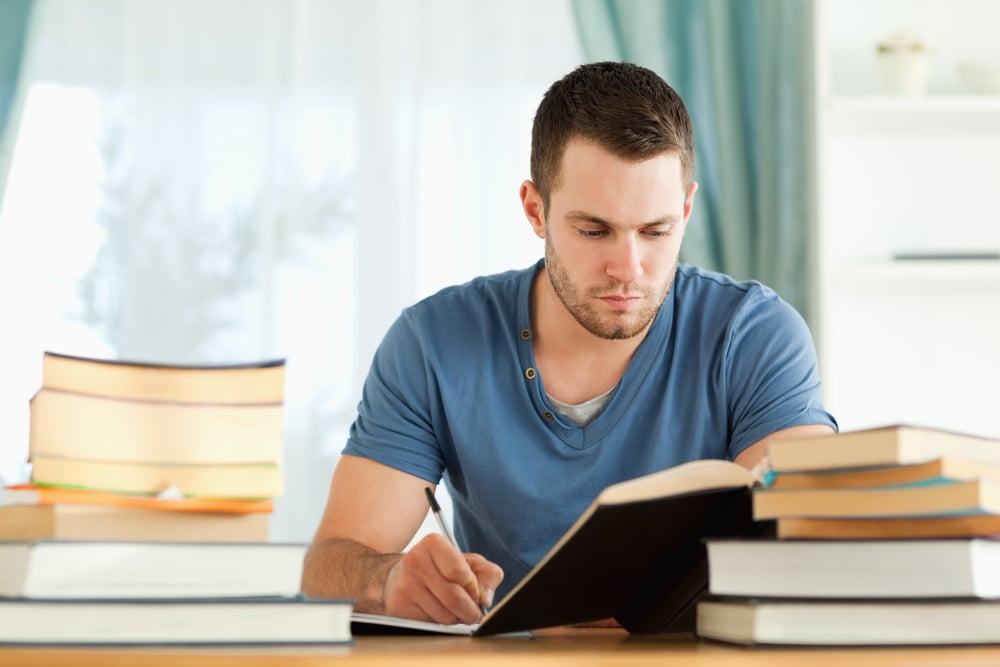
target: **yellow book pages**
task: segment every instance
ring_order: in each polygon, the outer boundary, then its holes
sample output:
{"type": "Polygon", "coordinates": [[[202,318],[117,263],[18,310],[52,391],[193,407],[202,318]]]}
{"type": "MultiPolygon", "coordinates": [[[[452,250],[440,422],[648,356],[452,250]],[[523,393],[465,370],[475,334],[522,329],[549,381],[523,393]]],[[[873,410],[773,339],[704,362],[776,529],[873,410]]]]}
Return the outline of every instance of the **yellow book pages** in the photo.
{"type": "Polygon", "coordinates": [[[43,356],[43,387],[77,393],[106,397],[143,400],[231,404],[282,403],[284,394],[284,361],[279,359],[248,364],[220,365],[170,365],[139,363],[78,357],[47,352],[43,356]]]}
{"type": "Polygon", "coordinates": [[[240,464],[210,465],[154,464],[55,458],[35,455],[32,460],[32,481],[37,484],[75,487],[119,493],[155,495],[169,489],[175,489],[185,496],[201,496],[221,498],[258,499],[276,497],[283,492],[282,468],[274,464],[246,465],[240,464]]]}
{"type": "Polygon", "coordinates": [[[109,399],[42,388],[30,401],[29,455],[139,463],[226,464],[266,463],[280,464],[282,453],[282,404],[239,405],[190,404],[109,399]]]}

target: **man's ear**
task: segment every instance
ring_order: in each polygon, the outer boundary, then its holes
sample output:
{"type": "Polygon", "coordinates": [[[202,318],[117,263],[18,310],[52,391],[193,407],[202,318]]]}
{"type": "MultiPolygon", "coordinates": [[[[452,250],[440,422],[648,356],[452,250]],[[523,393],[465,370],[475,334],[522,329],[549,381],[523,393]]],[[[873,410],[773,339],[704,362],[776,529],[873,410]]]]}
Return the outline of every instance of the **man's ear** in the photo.
{"type": "Polygon", "coordinates": [[[685,223],[692,213],[695,195],[698,189],[698,182],[692,181],[686,196],[684,207],[684,217],[685,223]]]}
{"type": "Polygon", "coordinates": [[[541,196],[533,182],[529,180],[525,180],[521,185],[519,194],[526,217],[531,225],[535,234],[541,239],[545,239],[545,216],[544,207],[541,196]]]}

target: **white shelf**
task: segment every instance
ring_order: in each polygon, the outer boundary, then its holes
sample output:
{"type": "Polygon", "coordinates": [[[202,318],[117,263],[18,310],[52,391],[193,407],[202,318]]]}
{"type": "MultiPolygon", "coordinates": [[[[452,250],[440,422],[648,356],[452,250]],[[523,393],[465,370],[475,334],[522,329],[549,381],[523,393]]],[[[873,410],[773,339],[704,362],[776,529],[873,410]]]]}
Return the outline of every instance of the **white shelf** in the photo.
{"type": "Polygon", "coordinates": [[[950,283],[996,283],[1000,286],[1000,261],[996,260],[861,260],[830,266],[830,276],[835,280],[843,280],[852,284],[863,283],[870,288],[880,284],[888,284],[904,281],[908,283],[918,283],[922,281],[946,281],[950,283]]]}
{"type": "Polygon", "coordinates": [[[825,99],[821,107],[828,129],[841,132],[881,133],[885,136],[896,136],[902,133],[923,132],[931,136],[969,136],[976,133],[1000,134],[1000,95],[929,95],[912,98],[882,95],[840,95],[825,99]]]}
{"type": "Polygon", "coordinates": [[[929,94],[924,96],[910,98],[906,97],[882,95],[836,95],[826,100],[825,106],[828,111],[838,114],[926,114],[935,115],[943,113],[978,114],[993,114],[1000,113],[1000,95],[939,95],[929,94]]]}

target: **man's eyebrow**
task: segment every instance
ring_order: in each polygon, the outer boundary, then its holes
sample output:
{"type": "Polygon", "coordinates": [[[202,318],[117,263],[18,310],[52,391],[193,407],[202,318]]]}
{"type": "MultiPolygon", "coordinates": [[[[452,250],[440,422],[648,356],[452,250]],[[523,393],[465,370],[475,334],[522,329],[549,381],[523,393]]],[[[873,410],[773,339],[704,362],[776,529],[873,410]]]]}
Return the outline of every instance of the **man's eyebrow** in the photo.
{"type": "MultiPolygon", "coordinates": [[[[614,227],[618,225],[595,215],[582,211],[574,210],[568,212],[564,217],[568,219],[597,224],[608,227],[614,227]]],[[[658,219],[638,225],[640,227],[644,228],[665,225],[674,225],[680,222],[680,216],[672,214],[670,214],[658,219]]]]}

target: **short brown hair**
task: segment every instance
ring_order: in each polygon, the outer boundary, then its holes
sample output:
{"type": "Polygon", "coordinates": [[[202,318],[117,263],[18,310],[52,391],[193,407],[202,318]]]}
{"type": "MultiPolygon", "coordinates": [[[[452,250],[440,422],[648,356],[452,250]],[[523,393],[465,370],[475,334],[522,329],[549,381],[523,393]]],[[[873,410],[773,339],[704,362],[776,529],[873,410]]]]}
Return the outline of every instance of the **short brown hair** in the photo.
{"type": "Polygon", "coordinates": [[[577,137],[592,141],[619,157],[637,161],[651,158],[669,151],[676,151],[680,158],[685,191],[694,178],[694,132],[684,102],[674,89],[652,70],[630,63],[599,62],[581,66],[552,85],[545,94],[537,110],[533,123],[530,166],[532,179],[547,210],[551,193],[555,187],[562,157],[570,140],[577,137]]]}

